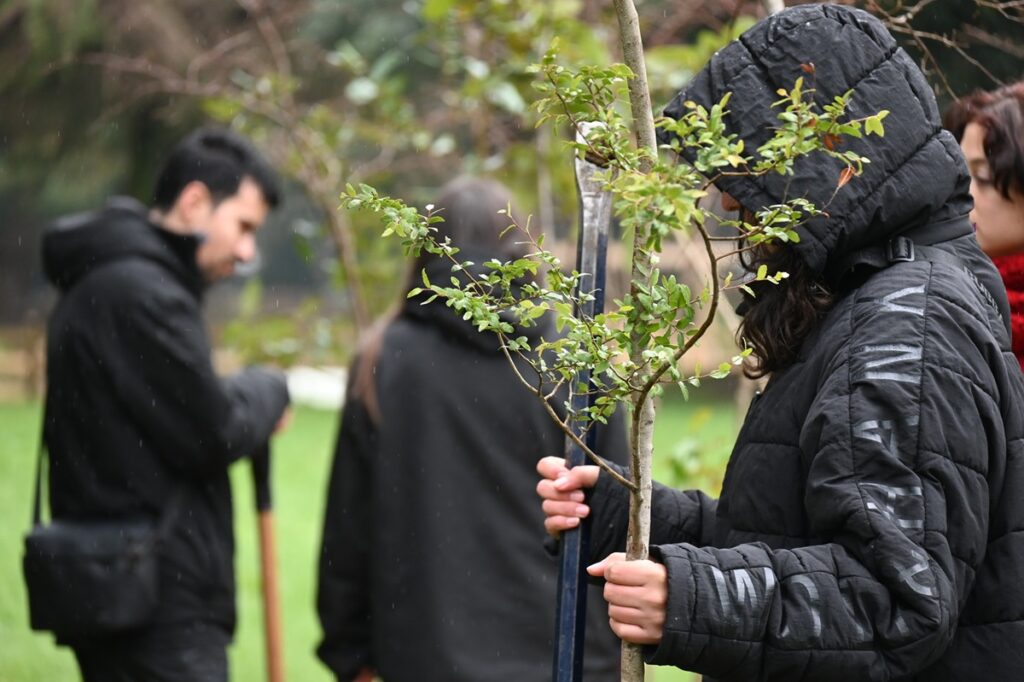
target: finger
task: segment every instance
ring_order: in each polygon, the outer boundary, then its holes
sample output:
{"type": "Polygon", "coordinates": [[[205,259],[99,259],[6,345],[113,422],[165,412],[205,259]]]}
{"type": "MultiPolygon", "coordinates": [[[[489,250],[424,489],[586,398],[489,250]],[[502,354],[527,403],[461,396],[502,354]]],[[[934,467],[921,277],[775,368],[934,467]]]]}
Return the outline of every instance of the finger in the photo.
{"type": "Polygon", "coordinates": [[[650,624],[651,618],[647,613],[640,609],[630,607],[615,605],[609,605],[608,612],[610,618],[622,624],[629,624],[644,627],[650,624]]]}
{"type": "Polygon", "coordinates": [[[579,526],[581,520],[577,517],[554,516],[545,518],[544,524],[546,531],[550,534],[556,536],[563,531],[570,530],[579,526]]]}
{"type": "Polygon", "coordinates": [[[588,506],[571,501],[545,500],[542,504],[542,509],[547,516],[560,516],[584,518],[588,515],[590,510],[588,506]]]}
{"type": "Polygon", "coordinates": [[[644,560],[618,562],[605,571],[605,580],[622,586],[643,586],[653,581],[656,573],[652,562],[644,560]]]}
{"type": "Polygon", "coordinates": [[[554,500],[578,502],[583,502],[585,499],[585,495],[582,490],[562,491],[555,489],[553,480],[541,479],[536,486],[537,493],[541,498],[554,500]]]}
{"type": "Polygon", "coordinates": [[[537,471],[542,477],[553,480],[568,471],[564,458],[549,456],[539,460],[536,467],[537,471]]]}
{"type": "Polygon", "coordinates": [[[614,605],[626,607],[643,609],[655,605],[654,600],[648,596],[646,587],[621,586],[607,580],[607,570],[604,575],[606,581],[603,590],[603,597],[610,605],[614,605]]]}
{"type": "Polygon", "coordinates": [[[655,633],[636,625],[621,623],[613,619],[609,619],[611,628],[616,635],[624,641],[636,644],[646,645],[647,644],[658,644],[661,640],[661,631],[659,628],[655,633]]]}

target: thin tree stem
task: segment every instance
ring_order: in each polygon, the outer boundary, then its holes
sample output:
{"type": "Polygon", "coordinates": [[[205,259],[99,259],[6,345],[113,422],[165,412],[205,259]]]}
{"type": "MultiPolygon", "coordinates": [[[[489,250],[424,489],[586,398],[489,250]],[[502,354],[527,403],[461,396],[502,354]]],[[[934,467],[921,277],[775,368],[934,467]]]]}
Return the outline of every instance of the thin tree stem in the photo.
{"type": "MultiPolygon", "coordinates": [[[[631,477],[637,488],[630,493],[629,525],[626,556],[628,560],[646,559],[650,533],[651,465],[653,450],[652,436],[655,411],[647,389],[633,393],[633,427],[631,435],[631,477]]],[[[641,152],[639,172],[650,173],[657,154],[655,132],[638,17],[633,0],[614,0],[624,61],[634,74],[628,84],[632,117],[638,148],[641,152]]],[[[650,225],[640,224],[635,227],[631,273],[631,294],[637,298],[641,288],[649,288],[654,268],[654,259],[649,249],[650,225]]],[[[622,647],[621,682],[642,682],[644,678],[644,657],[640,646],[624,642],[622,647]]],[[[636,330],[630,338],[630,357],[634,367],[643,368],[644,337],[641,330],[636,330]]]]}

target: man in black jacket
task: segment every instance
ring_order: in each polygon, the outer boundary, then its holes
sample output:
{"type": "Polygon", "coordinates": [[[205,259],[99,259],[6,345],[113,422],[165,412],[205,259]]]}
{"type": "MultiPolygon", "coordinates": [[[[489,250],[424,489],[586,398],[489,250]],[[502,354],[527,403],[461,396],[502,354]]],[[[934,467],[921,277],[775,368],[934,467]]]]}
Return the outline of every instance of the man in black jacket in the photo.
{"type": "MultiPolygon", "coordinates": [[[[888,109],[885,134],[841,142],[871,160],[863,175],[842,188],[842,167],[821,153],[801,158],[788,176],[721,175],[714,182],[741,207],[756,211],[800,195],[829,211],[798,226],[800,242],[755,252],[753,265],[786,262],[787,281],[761,289],[745,314],[742,331],[770,382],[749,411],[727,467],[720,499],[656,485],[652,500],[651,561],[623,562],[626,492],[592,467],[566,468],[555,458],[540,463],[547,529],[557,533],[578,513],[581,488],[591,487],[593,575],[605,577],[613,628],[623,639],[647,646],[648,662],[686,668],[723,682],[827,680],[831,682],[1009,682],[1022,679],[1024,630],[1024,384],[1010,346],[1007,300],[998,273],[979,247],[967,216],[971,208],[968,171],[953,136],[942,130],[934,97],[920,71],[878,20],[859,10],[835,5],[803,5],[765,19],[717,54],[665,110],[678,119],[691,101],[709,107],[733,91],[726,128],[755,150],[777,124],[776,91],[812,71],[818,105],[852,89],[851,117],[863,117],[888,109]]],[[[681,152],[692,162],[697,150],[687,146],[681,152]]]]}
{"type": "Polygon", "coordinates": [[[44,436],[50,459],[50,495],[53,518],[80,519],[160,518],[174,514],[160,548],[160,604],[150,626],[129,632],[63,641],[73,647],[85,680],[226,681],[226,648],[235,625],[232,514],[228,464],[255,451],[274,432],[286,413],[289,395],[281,374],[254,368],[221,380],[214,372],[200,308],[204,286],[232,274],[236,264],[250,261],[256,255],[255,233],[278,200],[278,183],[272,170],[246,141],[227,131],[203,128],[186,138],[172,152],[158,180],[150,210],[132,199],[116,198],[100,211],[61,220],[44,237],[43,256],[47,276],[62,292],[48,327],[48,382],[44,436]]]}

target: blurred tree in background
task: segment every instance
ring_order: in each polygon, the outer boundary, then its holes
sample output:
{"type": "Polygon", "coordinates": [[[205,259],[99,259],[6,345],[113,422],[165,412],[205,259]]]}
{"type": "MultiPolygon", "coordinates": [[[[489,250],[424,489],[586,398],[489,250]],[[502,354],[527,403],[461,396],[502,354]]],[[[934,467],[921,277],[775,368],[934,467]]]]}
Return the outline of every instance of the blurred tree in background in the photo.
{"type": "MultiPolygon", "coordinates": [[[[17,322],[39,304],[38,241],[41,227],[56,214],[95,207],[110,193],[128,193],[145,201],[163,154],[185,131],[211,118],[249,134],[291,181],[289,200],[262,235],[262,286],[252,284],[240,308],[245,322],[228,329],[228,341],[246,348],[246,356],[271,355],[299,361],[284,322],[264,345],[257,321],[269,312],[302,320],[300,337],[315,345],[345,345],[395,298],[403,266],[395,246],[378,238],[379,227],[368,218],[352,218],[335,210],[345,182],[369,182],[412,203],[425,204],[444,181],[462,172],[494,175],[510,186],[537,224],[556,237],[572,238],[576,210],[571,165],[556,142],[566,131],[536,124],[528,105],[536,98],[527,69],[558,35],[567,61],[605,65],[617,59],[611,0],[44,0],[0,0],[0,157],[0,322],[17,322]],[[345,321],[328,329],[321,320],[328,315],[345,321]]],[[[1018,3],[983,0],[857,0],[860,5],[887,18],[895,33],[925,64],[941,96],[1021,77],[1024,53],[1016,42],[1022,15],[1018,3]]],[[[639,3],[654,103],[664,102],[721,46],[765,12],[755,0],[649,0],[639,3]]],[[[239,313],[238,301],[221,311],[221,318],[239,313]]]]}

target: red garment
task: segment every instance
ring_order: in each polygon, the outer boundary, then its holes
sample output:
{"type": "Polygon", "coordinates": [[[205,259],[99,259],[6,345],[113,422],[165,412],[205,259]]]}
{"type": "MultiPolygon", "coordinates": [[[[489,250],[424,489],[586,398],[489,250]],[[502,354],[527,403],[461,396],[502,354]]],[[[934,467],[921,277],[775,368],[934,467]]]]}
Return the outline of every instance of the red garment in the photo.
{"type": "Polygon", "coordinates": [[[992,259],[999,270],[1006,288],[1011,312],[1012,349],[1021,364],[1022,370],[1024,370],[1024,253],[998,257],[992,259]]]}

